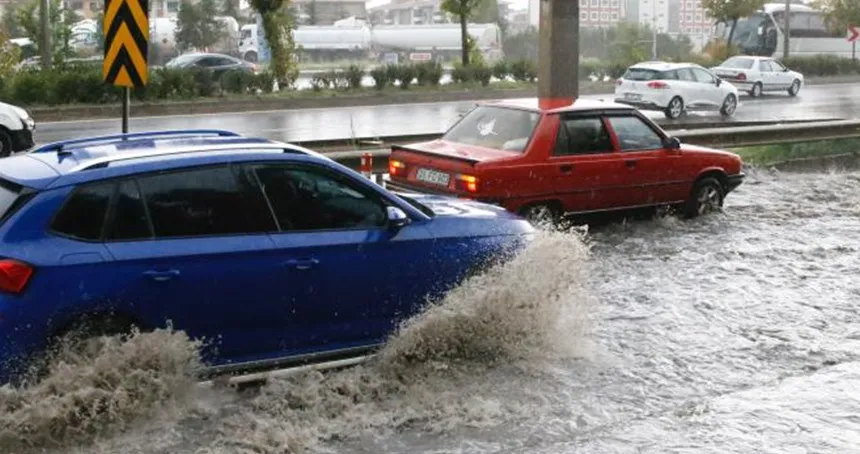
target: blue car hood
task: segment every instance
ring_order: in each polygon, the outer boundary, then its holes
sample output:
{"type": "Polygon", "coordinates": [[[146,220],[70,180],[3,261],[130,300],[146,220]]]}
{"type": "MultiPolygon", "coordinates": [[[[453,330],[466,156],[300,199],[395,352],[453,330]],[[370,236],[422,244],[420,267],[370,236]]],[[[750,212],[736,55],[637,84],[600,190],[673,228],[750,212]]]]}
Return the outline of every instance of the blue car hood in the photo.
{"type": "Polygon", "coordinates": [[[426,206],[432,210],[437,217],[460,217],[494,219],[503,219],[518,220],[522,218],[499,206],[467,199],[445,196],[404,192],[397,194],[414,200],[426,206]]]}

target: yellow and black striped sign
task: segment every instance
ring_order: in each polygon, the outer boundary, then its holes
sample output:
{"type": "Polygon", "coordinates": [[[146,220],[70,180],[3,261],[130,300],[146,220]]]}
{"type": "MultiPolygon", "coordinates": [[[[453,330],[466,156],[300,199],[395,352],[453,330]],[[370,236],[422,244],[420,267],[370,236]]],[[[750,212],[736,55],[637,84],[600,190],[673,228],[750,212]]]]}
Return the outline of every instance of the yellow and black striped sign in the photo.
{"type": "Polygon", "coordinates": [[[148,76],[148,65],[147,58],[149,33],[148,14],[148,0],[105,0],[105,6],[103,28],[105,40],[104,47],[105,51],[103,66],[103,74],[105,83],[125,87],[142,87],[147,84],[148,76]]]}

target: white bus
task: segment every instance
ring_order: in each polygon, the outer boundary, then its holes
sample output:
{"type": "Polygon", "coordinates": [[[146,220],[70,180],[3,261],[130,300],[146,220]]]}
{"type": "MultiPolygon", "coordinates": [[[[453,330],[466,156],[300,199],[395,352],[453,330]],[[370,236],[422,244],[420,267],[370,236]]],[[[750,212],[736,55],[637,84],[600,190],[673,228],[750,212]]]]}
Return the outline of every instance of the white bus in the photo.
{"type": "MultiPolygon", "coordinates": [[[[790,57],[797,57],[824,54],[848,58],[852,58],[852,44],[847,41],[848,30],[831,30],[826,24],[823,12],[802,4],[793,3],[790,8],[790,57]]],[[[761,10],[748,17],[739,20],[732,38],[732,44],[737,47],[742,54],[764,56],[780,59],[783,55],[785,8],[784,3],[768,3],[763,6],[761,10]]],[[[717,23],[716,36],[724,40],[728,39],[732,23],[717,23]]]]}

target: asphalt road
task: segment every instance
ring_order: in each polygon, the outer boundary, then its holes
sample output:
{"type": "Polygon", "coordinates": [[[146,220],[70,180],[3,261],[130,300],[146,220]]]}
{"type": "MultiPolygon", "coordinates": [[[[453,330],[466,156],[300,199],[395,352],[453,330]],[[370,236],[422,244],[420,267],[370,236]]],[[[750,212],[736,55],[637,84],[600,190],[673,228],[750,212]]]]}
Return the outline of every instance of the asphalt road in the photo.
{"type": "MultiPolygon", "coordinates": [[[[263,136],[278,140],[292,141],[336,139],[342,138],[437,133],[445,130],[462,114],[475,105],[474,101],[429,103],[332,108],[168,116],[130,118],[130,131],[189,128],[218,128],[232,130],[243,134],[263,136]]],[[[860,84],[831,84],[805,86],[797,98],[792,98],[785,94],[772,94],[756,99],[742,96],[734,121],[853,118],[860,116],[860,84]]],[[[87,120],[37,123],[36,142],[43,143],[79,137],[108,134],[120,132],[121,124],[119,116],[116,120],[87,120]]],[[[694,113],[675,122],[700,122],[719,123],[723,121],[717,112],[694,113]]],[[[654,118],[664,118],[661,112],[648,112],[654,118]]],[[[610,95],[585,96],[599,99],[610,95]]]]}

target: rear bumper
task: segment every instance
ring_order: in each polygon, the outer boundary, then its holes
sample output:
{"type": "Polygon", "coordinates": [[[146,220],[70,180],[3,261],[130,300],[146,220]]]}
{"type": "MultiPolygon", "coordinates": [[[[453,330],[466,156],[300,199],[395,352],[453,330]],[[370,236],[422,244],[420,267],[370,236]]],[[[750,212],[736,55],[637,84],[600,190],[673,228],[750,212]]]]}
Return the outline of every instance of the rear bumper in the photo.
{"type": "Polygon", "coordinates": [[[429,188],[422,186],[414,185],[400,181],[388,180],[385,184],[386,189],[393,191],[409,192],[413,192],[417,193],[439,195],[455,197],[460,195],[453,193],[447,191],[429,188]]]}
{"type": "Polygon", "coordinates": [[[730,175],[726,177],[726,193],[730,192],[737,188],[743,181],[746,175],[742,172],[734,175],[730,175]]]}

